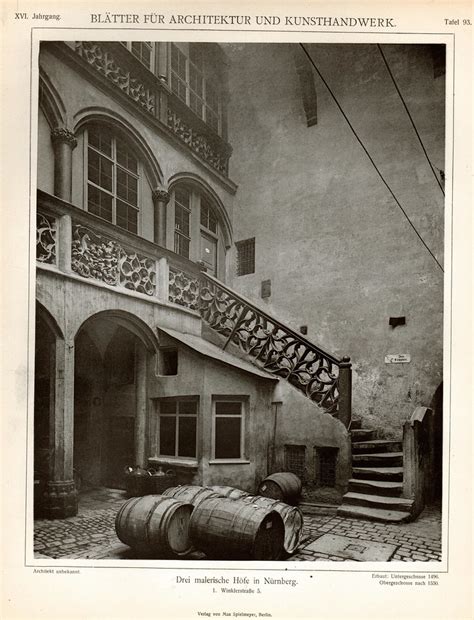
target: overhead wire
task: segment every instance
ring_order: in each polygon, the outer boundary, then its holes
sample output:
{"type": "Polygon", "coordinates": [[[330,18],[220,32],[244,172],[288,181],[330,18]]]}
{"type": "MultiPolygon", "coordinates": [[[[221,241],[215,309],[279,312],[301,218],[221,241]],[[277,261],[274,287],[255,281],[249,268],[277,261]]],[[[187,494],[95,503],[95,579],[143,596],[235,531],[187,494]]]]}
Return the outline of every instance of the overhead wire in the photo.
{"type": "Polygon", "coordinates": [[[354,128],[339,102],[324,77],[321,73],[313,59],[302,43],[298,43],[321,80],[324,84],[336,105],[347,123],[353,134],[368,158],[375,170],[397,205],[400,209],[411,227],[421,242],[438,266],[440,270],[444,273],[444,269],[421,235],[418,231],[405,210],[395,195],[388,183],[383,176],[372,157],[354,128]]]}
{"type": "Polygon", "coordinates": [[[445,194],[444,189],[440,180],[429,157],[423,142],[414,121],[409,109],[400,90],[393,74],[386,58],[380,45],[381,44],[377,44],[377,47],[381,55],[388,72],[405,110],[410,120],[411,124],[420,144],[427,161],[440,189],[444,196],[445,194]]]}

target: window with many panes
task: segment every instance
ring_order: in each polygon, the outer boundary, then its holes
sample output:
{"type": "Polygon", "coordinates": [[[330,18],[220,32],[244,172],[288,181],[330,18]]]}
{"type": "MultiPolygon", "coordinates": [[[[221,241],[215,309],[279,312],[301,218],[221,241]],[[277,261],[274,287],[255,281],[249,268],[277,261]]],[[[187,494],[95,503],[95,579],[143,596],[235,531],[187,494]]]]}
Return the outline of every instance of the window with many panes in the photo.
{"type": "Polygon", "coordinates": [[[138,233],[138,226],[139,208],[138,204],[139,180],[139,162],[127,142],[117,135],[108,126],[90,125],[86,131],[87,157],[87,207],[88,211],[108,221],[134,233],[138,233]]]}
{"type": "Polygon", "coordinates": [[[213,454],[214,459],[227,459],[231,460],[244,458],[244,402],[240,400],[224,399],[226,400],[216,400],[213,405],[214,407],[214,417],[213,415],[214,431],[213,454]]]}
{"type": "Polygon", "coordinates": [[[122,42],[123,45],[147,68],[152,71],[154,70],[154,66],[155,44],[151,42],[141,41],[137,41],[133,42],[122,42]]]}
{"type": "Polygon", "coordinates": [[[217,79],[205,65],[202,58],[201,49],[198,44],[189,44],[187,54],[174,43],[171,43],[170,78],[170,84],[172,92],[191,108],[196,115],[203,120],[217,133],[222,134],[222,99],[217,79]]]}
{"type": "Polygon", "coordinates": [[[206,197],[201,195],[200,206],[200,219],[201,241],[201,260],[206,267],[208,273],[217,277],[217,254],[218,232],[218,224],[217,219],[211,206],[206,197]]]}
{"type": "Polygon", "coordinates": [[[160,456],[191,458],[196,458],[197,425],[198,403],[197,399],[163,399],[158,402],[158,417],[159,421],[158,430],[158,443],[160,456]]]}
{"type": "Polygon", "coordinates": [[[222,249],[220,238],[220,229],[216,211],[210,199],[194,185],[180,184],[173,191],[174,200],[172,202],[174,209],[174,251],[179,254],[194,261],[199,261],[205,266],[207,273],[217,277],[218,273],[218,262],[219,250],[222,249]]]}
{"type": "Polygon", "coordinates": [[[175,219],[174,246],[174,251],[179,254],[189,259],[190,244],[191,240],[190,224],[191,212],[191,192],[185,187],[177,187],[174,193],[175,219]]]}

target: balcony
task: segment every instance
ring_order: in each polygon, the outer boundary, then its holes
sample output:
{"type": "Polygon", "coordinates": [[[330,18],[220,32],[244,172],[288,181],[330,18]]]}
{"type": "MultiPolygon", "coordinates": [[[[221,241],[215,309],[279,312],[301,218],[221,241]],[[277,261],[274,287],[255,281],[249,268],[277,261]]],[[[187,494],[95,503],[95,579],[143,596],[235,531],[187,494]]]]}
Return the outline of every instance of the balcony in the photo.
{"type": "Polygon", "coordinates": [[[286,380],[307,397],[348,425],[351,413],[351,366],[349,358],[339,360],[256,306],[251,302],[204,272],[195,264],[169,250],[111,224],[64,201],[39,191],[38,198],[36,249],[37,264],[56,271],[93,281],[97,285],[111,287],[122,293],[178,305],[199,314],[202,320],[219,335],[223,350],[229,345],[241,351],[258,366],[286,380]]]}
{"type": "Polygon", "coordinates": [[[167,84],[149,71],[130,53],[120,43],[109,42],[71,41],[62,43],[55,42],[48,43],[51,49],[61,51],[61,57],[73,62],[93,79],[98,78],[110,85],[117,95],[134,107],[136,111],[143,113],[173,140],[189,151],[214,172],[227,180],[230,156],[232,152],[231,146],[215,132],[174,94],[170,90],[167,84]]]}

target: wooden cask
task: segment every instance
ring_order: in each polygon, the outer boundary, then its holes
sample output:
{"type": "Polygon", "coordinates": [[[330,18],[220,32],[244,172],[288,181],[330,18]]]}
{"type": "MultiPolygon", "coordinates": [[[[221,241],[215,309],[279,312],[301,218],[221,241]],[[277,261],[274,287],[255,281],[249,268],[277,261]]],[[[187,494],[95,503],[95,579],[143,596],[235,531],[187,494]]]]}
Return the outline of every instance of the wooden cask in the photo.
{"type": "Polygon", "coordinates": [[[230,486],[222,486],[214,485],[214,486],[207,487],[222,497],[226,497],[232,499],[240,499],[249,496],[249,493],[237,488],[230,486]]]}
{"type": "Polygon", "coordinates": [[[265,497],[259,496],[249,496],[242,498],[242,502],[250,503],[273,510],[279,513],[283,521],[285,530],[284,535],[284,550],[289,554],[293,553],[297,548],[301,538],[303,526],[303,515],[299,508],[292,506],[280,501],[265,497]]]}
{"type": "Polygon", "coordinates": [[[281,472],[269,475],[262,481],[258,488],[258,495],[281,501],[290,504],[296,504],[301,494],[302,486],[301,480],[295,474],[288,472],[281,472]]]}
{"type": "Polygon", "coordinates": [[[193,508],[190,504],[184,503],[175,499],[158,495],[147,495],[147,496],[131,498],[123,504],[116,516],[115,523],[115,529],[118,537],[121,541],[144,555],[163,558],[174,558],[183,556],[190,552],[191,546],[189,535],[190,518],[193,508]]]}
{"type": "Polygon", "coordinates": [[[199,503],[194,509],[191,517],[190,528],[190,535],[193,545],[211,559],[248,560],[277,560],[283,555],[284,529],[283,520],[276,511],[239,500],[234,500],[227,498],[210,498],[199,503]]]}
{"type": "Polygon", "coordinates": [[[183,486],[170,487],[163,492],[163,495],[167,497],[172,497],[186,503],[192,504],[193,506],[197,506],[202,501],[208,498],[219,497],[217,493],[206,487],[194,485],[181,485],[183,486]]]}

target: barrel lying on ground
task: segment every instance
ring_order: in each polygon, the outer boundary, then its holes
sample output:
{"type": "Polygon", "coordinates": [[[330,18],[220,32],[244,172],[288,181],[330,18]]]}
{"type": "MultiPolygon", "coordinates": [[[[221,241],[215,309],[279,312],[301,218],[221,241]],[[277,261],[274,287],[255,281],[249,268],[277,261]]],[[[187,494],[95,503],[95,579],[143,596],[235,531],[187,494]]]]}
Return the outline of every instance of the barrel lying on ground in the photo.
{"type": "Polygon", "coordinates": [[[248,496],[242,498],[241,502],[249,503],[275,511],[279,513],[284,523],[284,550],[289,554],[293,553],[298,546],[301,537],[303,525],[303,515],[299,508],[287,504],[270,498],[259,496],[248,496]]]}
{"type": "Polygon", "coordinates": [[[172,497],[186,503],[193,504],[191,505],[196,506],[205,499],[216,497],[220,497],[219,493],[213,492],[210,488],[196,485],[181,485],[183,486],[170,487],[163,492],[163,496],[172,497]]]}
{"type": "Polygon", "coordinates": [[[207,487],[222,497],[226,497],[232,499],[240,499],[249,496],[249,493],[240,489],[230,486],[222,486],[214,485],[214,486],[207,487]]]}
{"type": "Polygon", "coordinates": [[[190,517],[193,509],[192,505],[161,495],[147,495],[147,496],[131,498],[123,504],[116,516],[115,523],[115,528],[118,538],[125,544],[148,557],[174,558],[183,556],[190,552],[191,546],[189,535],[190,517]]]}
{"type": "Polygon", "coordinates": [[[205,553],[210,559],[251,560],[278,560],[283,553],[284,527],[282,518],[275,510],[238,500],[218,497],[206,499],[196,505],[191,516],[190,529],[190,537],[194,546],[205,553]]]}
{"type": "Polygon", "coordinates": [[[295,474],[288,472],[279,472],[267,476],[260,484],[258,488],[258,495],[285,502],[289,504],[293,504],[297,503],[302,491],[302,484],[300,479],[295,474]]]}

